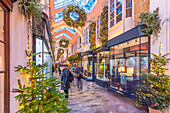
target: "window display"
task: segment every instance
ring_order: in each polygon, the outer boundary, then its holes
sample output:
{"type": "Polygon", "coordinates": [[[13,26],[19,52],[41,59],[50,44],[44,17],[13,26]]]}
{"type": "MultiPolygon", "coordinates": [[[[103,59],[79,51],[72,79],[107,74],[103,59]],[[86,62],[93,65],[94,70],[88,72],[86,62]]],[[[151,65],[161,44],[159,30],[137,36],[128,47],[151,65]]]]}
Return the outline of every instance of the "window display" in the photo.
{"type": "Polygon", "coordinates": [[[140,37],[118,45],[116,45],[110,48],[110,76],[111,74],[110,81],[110,86],[125,92],[133,92],[133,86],[135,86],[136,81],[140,80],[140,77],[142,73],[146,71],[147,68],[148,70],[148,37],[140,37]]]}
{"type": "Polygon", "coordinates": [[[110,77],[109,70],[109,51],[105,51],[97,53],[97,77],[96,78],[101,80],[108,81],[109,81],[109,75],[110,77]]]}
{"type": "Polygon", "coordinates": [[[89,79],[92,79],[92,55],[85,55],[87,56],[83,56],[82,59],[83,72],[83,76],[89,79]]]}
{"type": "Polygon", "coordinates": [[[36,38],[36,53],[39,53],[40,51],[40,54],[36,56],[36,65],[39,65],[40,64],[41,66],[42,62],[42,40],[38,38],[36,38]]]}

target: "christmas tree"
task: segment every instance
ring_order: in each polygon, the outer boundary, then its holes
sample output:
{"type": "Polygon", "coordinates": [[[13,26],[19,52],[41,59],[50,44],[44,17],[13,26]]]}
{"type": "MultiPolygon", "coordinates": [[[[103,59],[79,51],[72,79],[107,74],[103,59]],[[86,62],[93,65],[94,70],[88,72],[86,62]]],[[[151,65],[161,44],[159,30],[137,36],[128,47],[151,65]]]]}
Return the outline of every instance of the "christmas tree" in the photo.
{"type": "Polygon", "coordinates": [[[161,49],[161,45],[160,43],[159,55],[153,54],[153,58],[150,59],[151,69],[148,70],[148,73],[142,75],[141,81],[139,85],[138,84],[136,93],[137,99],[136,104],[138,107],[142,107],[142,105],[146,105],[154,109],[158,109],[160,110],[168,108],[168,107],[170,104],[170,76],[166,74],[166,65],[170,59],[168,59],[165,57],[169,54],[162,55],[161,49]]]}
{"type": "Polygon", "coordinates": [[[17,72],[21,71],[23,75],[26,75],[29,79],[30,82],[29,85],[23,84],[25,85],[21,85],[21,81],[19,79],[18,82],[18,89],[13,89],[13,91],[18,92],[20,93],[15,97],[19,102],[20,107],[21,105],[21,109],[18,111],[16,112],[21,113],[64,113],[71,111],[71,109],[68,109],[67,106],[69,104],[68,99],[65,98],[65,94],[60,92],[58,89],[60,87],[61,81],[60,81],[55,77],[45,77],[44,75],[48,74],[47,73],[43,73],[43,70],[48,66],[47,63],[45,63],[41,65],[35,65],[36,61],[32,61],[31,57],[36,55],[38,54],[34,54],[31,52],[26,51],[27,59],[28,59],[27,66],[24,67],[20,65],[17,67],[15,67],[17,72]]]}

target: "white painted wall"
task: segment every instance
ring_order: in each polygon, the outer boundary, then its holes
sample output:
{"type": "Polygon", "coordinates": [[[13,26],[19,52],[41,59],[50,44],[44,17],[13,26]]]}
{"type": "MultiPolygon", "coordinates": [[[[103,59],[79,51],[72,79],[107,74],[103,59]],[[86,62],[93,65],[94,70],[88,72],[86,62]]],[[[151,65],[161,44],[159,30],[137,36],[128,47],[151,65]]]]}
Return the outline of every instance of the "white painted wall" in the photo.
{"type": "MultiPolygon", "coordinates": [[[[10,90],[11,92],[13,88],[18,88],[18,84],[17,79],[21,79],[21,83],[23,84],[25,80],[26,83],[27,78],[22,75],[21,75],[14,71],[14,67],[19,65],[26,66],[27,59],[26,58],[25,51],[27,48],[27,24],[25,19],[23,15],[19,14],[18,7],[18,5],[16,1],[13,5],[13,10],[14,11],[10,12],[10,90]]],[[[15,113],[18,109],[18,103],[14,98],[17,94],[18,93],[14,93],[10,92],[10,113],[15,113]]],[[[32,46],[33,45],[30,45],[30,49],[32,46]]],[[[31,43],[31,38],[30,41],[31,43]]]]}
{"type": "MultiPolygon", "coordinates": [[[[157,38],[154,42],[152,39],[151,48],[151,52],[153,53],[157,53],[158,55],[159,50],[159,46],[158,46],[161,41],[163,47],[162,50],[163,54],[170,53],[170,20],[169,22],[165,22],[163,26],[162,27],[161,33],[159,35],[158,40],[157,38]]],[[[156,9],[158,6],[160,10],[159,12],[159,15],[162,20],[162,21],[167,18],[170,17],[170,0],[150,0],[150,11],[152,11],[156,9]]],[[[170,72],[170,62],[167,67],[169,70],[169,74],[170,72]]],[[[170,55],[168,56],[169,58],[170,56],[170,55]]]]}

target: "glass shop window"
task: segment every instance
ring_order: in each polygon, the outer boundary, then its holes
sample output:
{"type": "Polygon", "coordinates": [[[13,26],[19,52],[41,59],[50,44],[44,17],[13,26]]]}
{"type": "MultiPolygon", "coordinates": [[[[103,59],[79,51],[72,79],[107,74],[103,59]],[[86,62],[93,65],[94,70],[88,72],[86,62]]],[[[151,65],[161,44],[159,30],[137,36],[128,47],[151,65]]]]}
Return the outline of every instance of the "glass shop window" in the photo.
{"type": "Polygon", "coordinates": [[[147,68],[148,70],[148,37],[140,37],[142,38],[137,38],[126,42],[115,46],[110,48],[110,82],[111,80],[110,85],[115,88],[120,90],[123,91],[131,93],[133,92],[133,89],[135,85],[136,81],[139,81],[141,76],[144,71],[145,73],[147,68]]]}
{"type": "Polygon", "coordinates": [[[109,52],[100,52],[98,53],[97,54],[97,79],[104,80],[105,81],[109,81],[110,74],[109,73],[109,52]]]}

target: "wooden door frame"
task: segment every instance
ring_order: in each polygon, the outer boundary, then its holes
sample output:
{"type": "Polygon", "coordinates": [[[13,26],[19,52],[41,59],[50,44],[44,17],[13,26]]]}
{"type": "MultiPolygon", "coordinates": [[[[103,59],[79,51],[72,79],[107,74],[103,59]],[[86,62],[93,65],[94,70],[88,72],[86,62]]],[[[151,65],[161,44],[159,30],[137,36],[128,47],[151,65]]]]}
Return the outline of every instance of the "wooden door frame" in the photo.
{"type": "Polygon", "coordinates": [[[4,38],[5,44],[5,69],[6,71],[4,77],[4,113],[10,113],[10,10],[12,10],[12,2],[8,0],[3,0],[1,1],[0,2],[0,7],[2,7],[3,8],[5,13],[4,16],[5,17],[4,22],[5,29],[4,32],[5,30],[4,36],[5,40],[4,38]]]}

